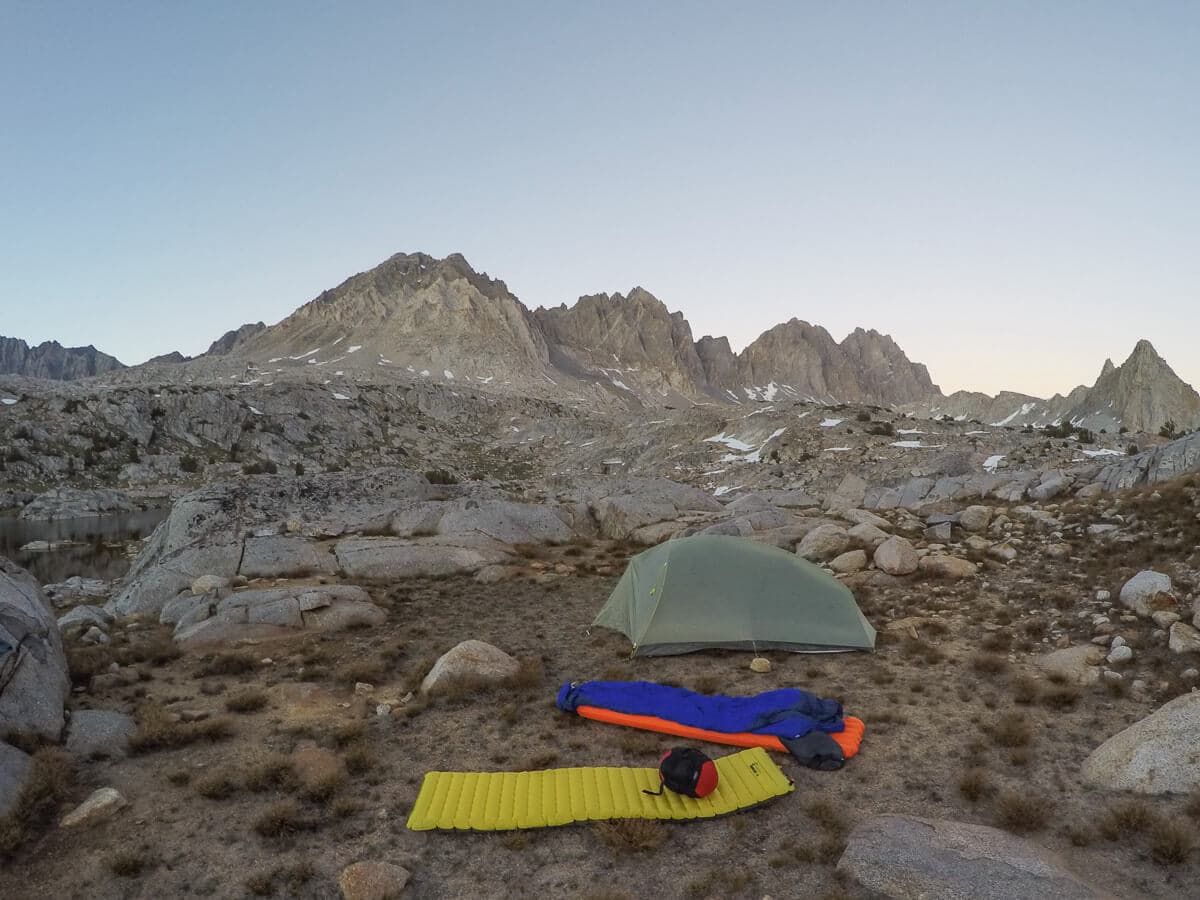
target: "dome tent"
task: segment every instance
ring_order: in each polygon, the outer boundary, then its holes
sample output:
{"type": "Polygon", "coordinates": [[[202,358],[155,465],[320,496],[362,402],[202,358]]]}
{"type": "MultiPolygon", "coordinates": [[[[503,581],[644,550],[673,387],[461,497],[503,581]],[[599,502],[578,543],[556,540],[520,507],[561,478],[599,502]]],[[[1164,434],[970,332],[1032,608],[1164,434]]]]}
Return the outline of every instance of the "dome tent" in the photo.
{"type": "Polygon", "coordinates": [[[823,652],[874,649],[875,630],[864,618],[848,588],[818,567],[787,551],[743,538],[714,535],[700,535],[666,541],[634,557],[593,624],[623,632],[634,643],[634,656],[672,655],[713,648],[758,650],[781,649],[797,652],[823,652]]]}

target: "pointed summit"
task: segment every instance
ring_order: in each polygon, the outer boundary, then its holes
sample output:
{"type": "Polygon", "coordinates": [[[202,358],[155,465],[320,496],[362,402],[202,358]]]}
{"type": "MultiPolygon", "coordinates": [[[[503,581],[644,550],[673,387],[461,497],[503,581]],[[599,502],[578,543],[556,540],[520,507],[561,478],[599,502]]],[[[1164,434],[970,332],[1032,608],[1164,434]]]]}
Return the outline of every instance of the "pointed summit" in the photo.
{"type": "Polygon", "coordinates": [[[1112,358],[1106,358],[1099,377],[1103,378],[1110,374],[1115,370],[1115,366],[1111,359],[1112,358]]]}

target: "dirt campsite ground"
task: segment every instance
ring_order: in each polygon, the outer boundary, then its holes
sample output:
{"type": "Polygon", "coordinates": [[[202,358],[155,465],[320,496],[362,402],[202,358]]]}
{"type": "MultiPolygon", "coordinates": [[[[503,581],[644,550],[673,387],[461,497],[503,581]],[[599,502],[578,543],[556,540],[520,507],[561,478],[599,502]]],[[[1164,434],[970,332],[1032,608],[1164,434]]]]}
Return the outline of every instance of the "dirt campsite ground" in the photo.
{"type": "MultiPolygon", "coordinates": [[[[881,627],[877,652],[824,655],[769,653],[770,673],[751,673],[749,653],[707,652],[667,658],[629,659],[629,641],[616,633],[587,630],[632,548],[599,544],[543,549],[542,573],[568,562],[574,573],[484,585],[467,578],[413,581],[371,590],[390,618],[383,628],[246,646],[214,655],[177,654],[157,624],[125,630],[104,653],[138,661],[141,681],[80,695],[78,704],[136,712],[142,725],[129,758],[94,761],[62,793],[74,803],[104,784],[128,796],[132,808],[98,827],[74,831],[29,823],[30,833],[0,873],[0,896],[7,898],[338,897],[337,875],[352,861],[381,859],[412,871],[406,897],[853,897],[859,890],[834,871],[850,829],[874,813],[893,812],[989,824],[1028,835],[1119,896],[1170,897],[1190,894],[1200,873],[1199,853],[1172,854],[1171,838],[1185,843],[1196,823],[1185,798],[1130,801],[1085,786],[1079,765],[1091,749],[1162,702],[1102,685],[1082,688],[1038,676],[1029,661],[1058,630],[1081,627],[1058,608],[1093,586],[1050,562],[999,570],[969,584],[934,580],[856,591],[863,612],[881,627]],[[566,680],[645,679],[737,696],[789,685],[839,699],[869,726],[861,751],[841,772],[814,772],[774,756],[796,785],[795,793],[739,814],[686,824],[622,823],[487,834],[411,832],[405,819],[427,770],[506,771],[577,765],[653,766],[671,738],[588,721],[555,709],[555,690],[566,680]],[[438,654],[464,639],[486,640],[522,660],[521,674],[506,686],[407,700],[438,654]],[[385,699],[397,705],[394,716],[377,716],[374,708],[385,699]],[[370,697],[354,693],[358,682],[374,685],[370,697]]],[[[1083,559],[1113,582],[1134,567],[1109,556],[1083,559]]],[[[75,658],[76,681],[106,662],[75,658]]]]}

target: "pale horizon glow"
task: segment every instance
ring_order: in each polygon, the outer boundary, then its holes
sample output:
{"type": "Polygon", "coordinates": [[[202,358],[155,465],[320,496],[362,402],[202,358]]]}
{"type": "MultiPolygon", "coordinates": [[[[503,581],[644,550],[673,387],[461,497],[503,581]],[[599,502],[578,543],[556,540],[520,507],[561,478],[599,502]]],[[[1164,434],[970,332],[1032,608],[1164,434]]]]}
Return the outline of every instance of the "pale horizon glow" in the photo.
{"type": "Polygon", "coordinates": [[[837,341],[858,326],[889,334],[947,393],[960,389],[1052,395],[1094,382],[1106,357],[1118,364],[1146,337],[1184,380],[1200,385],[1200,177],[1200,5],[1171,1],[1140,8],[1115,2],[843,3],[476,4],[297,3],[4,4],[0,16],[0,335],[96,347],[130,364],[176,349],[191,356],[245,321],[277,322],[310,298],[397,252],[462,253],[476,269],[501,279],[531,309],[641,285],[690,321],[694,335],[725,335],[738,350],[774,324],[795,317],[826,327],[837,341]]]}

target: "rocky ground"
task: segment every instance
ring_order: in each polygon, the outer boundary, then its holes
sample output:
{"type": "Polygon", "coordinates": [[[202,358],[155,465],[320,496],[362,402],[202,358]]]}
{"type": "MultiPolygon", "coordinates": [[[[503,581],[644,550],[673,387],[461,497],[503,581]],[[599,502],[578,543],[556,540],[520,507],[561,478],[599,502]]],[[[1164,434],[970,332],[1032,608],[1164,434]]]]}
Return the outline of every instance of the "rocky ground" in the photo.
{"type": "MultiPolygon", "coordinates": [[[[2,894],[6,896],[367,896],[370,883],[425,897],[564,896],[954,896],[1187,896],[1200,866],[1194,835],[1200,817],[1197,592],[1200,587],[1200,481],[1194,475],[1115,493],[1096,486],[1097,465],[1024,480],[952,485],[915,474],[890,489],[833,471],[804,487],[770,486],[721,493],[652,476],[578,475],[515,492],[502,482],[433,483],[422,474],[389,468],[301,476],[261,475],[204,487],[181,498],[120,583],[73,580],[42,589],[10,564],[1,583],[0,637],[29,654],[1,695],[2,894]],[[430,769],[505,770],[588,764],[652,765],[669,740],[561,714],[552,701],[561,682],[589,678],[642,678],[737,695],[793,684],[840,700],[869,726],[861,753],[838,773],[813,773],[779,756],[798,791],[762,807],[707,823],[570,827],[499,835],[411,833],[404,824],[423,774],[430,769]],[[737,534],[793,550],[838,574],[881,634],[875,654],[771,655],[768,674],[749,670],[750,654],[715,652],[632,660],[624,637],[587,627],[639,546],[697,531],[737,534]],[[481,669],[456,648],[465,640],[491,644],[481,669]]],[[[782,448],[780,459],[731,465],[798,472],[782,448]]],[[[718,442],[695,452],[755,453],[718,442]]]]}
{"type": "Polygon", "coordinates": [[[0,896],[387,896],[406,881],[405,896],[915,896],[1102,896],[1186,896],[1197,874],[1200,686],[1200,438],[993,425],[963,417],[917,418],[893,408],[775,398],[737,404],[678,402],[631,410],[619,397],[528,396],[490,384],[440,384],[403,375],[234,371],[217,359],[175,380],[151,367],[68,384],[0,377],[0,507],[38,524],[113,517],[156,506],[171,510],[116,582],[76,577],[41,586],[9,562],[0,578],[0,896]],[[437,768],[496,770],[591,764],[653,765],[668,741],[563,715],[552,702],[563,680],[638,677],[737,695],[793,684],[838,699],[869,724],[862,752],[840,773],[814,773],[780,758],[799,790],[759,809],[692,825],[617,824],[495,835],[413,834],[404,824],[423,772],[437,768]],[[770,655],[770,672],[751,672],[749,654],[714,653],[631,661],[623,636],[587,630],[632,553],[646,545],[699,532],[736,535],[796,552],[840,577],[881,634],[875,654],[770,655]],[[455,669],[462,641],[490,644],[486,671],[455,669]]]}

